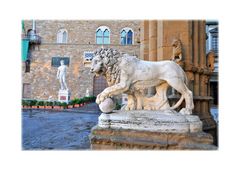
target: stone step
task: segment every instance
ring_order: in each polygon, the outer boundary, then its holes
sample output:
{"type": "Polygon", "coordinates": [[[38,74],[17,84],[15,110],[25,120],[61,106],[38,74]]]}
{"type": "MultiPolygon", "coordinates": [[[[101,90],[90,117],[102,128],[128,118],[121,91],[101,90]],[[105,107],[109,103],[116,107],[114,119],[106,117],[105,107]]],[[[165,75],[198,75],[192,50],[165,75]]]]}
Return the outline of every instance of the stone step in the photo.
{"type": "Polygon", "coordinates": [[[106,128],[102,128],[96,125],[92,130],[90,137],[91,144],[91,148],[95,150],[103,150],[107,149],[111,150],[120,149],[133,149],[156,150],[216,150],[217,148],[216,146],[212,145],[213,139],[211,135],[203,132],[191,133],[168,133],[144,131],[135,130],[117,129],[106,128]]]}

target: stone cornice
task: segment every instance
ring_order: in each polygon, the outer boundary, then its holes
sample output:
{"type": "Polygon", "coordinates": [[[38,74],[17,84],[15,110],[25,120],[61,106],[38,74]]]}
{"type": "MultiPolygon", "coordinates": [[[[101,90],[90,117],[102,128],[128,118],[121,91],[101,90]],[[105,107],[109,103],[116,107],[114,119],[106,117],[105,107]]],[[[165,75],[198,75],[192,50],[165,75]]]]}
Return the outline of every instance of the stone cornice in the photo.
{"type": "Polygon", "coordinates": [[[208,75],[208,76],[212,74],[212,72],[205,66],[194,66],[192,63],[184,62],[184,70],[187,72],[200,73],[198,74],[208,75]]]}
{"type": "MultiPolygon", "coordinates": [[[[193,96],[193,99],[196,100],[208,100],[206,101],[211,100],[212,100],[214,99],[210,96],[193,96]]],[[[172,95],[167,98],[176,100],[180,99],[181,96],[177,95],[172,96],[174,95],[172,95]]]]}

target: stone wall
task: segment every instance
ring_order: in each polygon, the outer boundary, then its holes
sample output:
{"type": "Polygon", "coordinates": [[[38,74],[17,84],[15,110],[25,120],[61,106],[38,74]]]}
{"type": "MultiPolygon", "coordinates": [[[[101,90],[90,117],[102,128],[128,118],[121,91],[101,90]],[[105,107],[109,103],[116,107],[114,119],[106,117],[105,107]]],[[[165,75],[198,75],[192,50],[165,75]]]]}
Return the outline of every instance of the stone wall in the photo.
{"type": "MultiPolygon", "coordinates": [[[[109,47],[117,49],[121,52],[139,56],[139,35],[140,21],[92,21],[94,20],[86,21],[69,21],[71,20],[63,21],[52,21],[50,20],[46,21],[36,20],[36,26],[37,34],[42,37],[42,42],[38,49],[37,45],[35,49],[31,48],[31,65],[30,72],[25,73],[25,63],[22,61],[22,83],[31,83],[31,91],[30,98],[37,99],[48,99],[51,95],[55,101],[57,98],[58,92],[60,85],[56,78],[57,68],[51,65],[52,57],[69,57],[70,61],[67,73],[67,83],[72,94],[71,99],[84,96],[88,87],[91,96],[93,93],[93,76],[95,75],[89,73],[90,68],[84,66],[83,59],[84,51],[93,51],[103,46],[95,44],[95,32],[98,27],[104,25],[110,27],[110,45],[104,45],[104,47],[109,47]],[[133,29],[134,33],[134,41],[133,45],[120,45],[120,30],[125,27],[129,27],[133,29]],[[68,32],[68,42],[65,44],[60,44],[56,43],[57,39],[57,31],[62,28],[66,29],[68,32]]],[[[25,30],[32,29],[32,21],[25,21],[25,30]]]]}
{"type": "MultiPolygon", "coordinates": [[[[55,44],[57,41],[57,33],[59,29],[63,28],[67,30],[68,34],[68,44],[96,44],[95,37],[95,33],[98,27],[103,26],[105,26],[109,27],[110,31],[110,43],[114,45],[120,45],[120,33],[121,29],[125,27],[129,27],[133,29],[134,33],[134,44],[137,45],[140,40],[140,20],[84,20],[36,20],[36,31],[38,35],[42,37],[42,42],[43,44],[47,43],[51,43],[55,44]]],[[[25,25],[25,29],[27,32],[27,30],[32,28],[32,21],[30,20],[26,20],[25,22],[24,20],[25,25]]]]}

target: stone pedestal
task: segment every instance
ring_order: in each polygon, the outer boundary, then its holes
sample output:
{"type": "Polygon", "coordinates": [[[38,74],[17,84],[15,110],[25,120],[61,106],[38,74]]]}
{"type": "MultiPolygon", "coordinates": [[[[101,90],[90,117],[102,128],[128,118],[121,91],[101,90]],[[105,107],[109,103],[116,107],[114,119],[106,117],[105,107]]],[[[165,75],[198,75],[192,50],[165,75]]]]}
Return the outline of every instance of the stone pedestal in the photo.
{"type": "Polygon", "coordinates": [[[63,102],[64,102],[68,103],[70,100],[70,96],[71,94],[69,90],[59,90],[58,95],[58,101],[63,102]]]}
{"type": "Polygon", "coordinates": [[[211,144],[213,143],[213,139],[211,135],[206,133],[202,132],[202,123],[197,116],[191,115],[182,115],[174,111],[146,111],[142,110],[140,111],[137,110],[133,111],[120,111],[109,114],[102,113],[99,118],[98,125],[93,128],[90,135],[91,147],[93,149],[101,150],[110,149],[110,150],[115,149],[158,149],[169,150],[173,149],[186,150],[213,150],[218,148],[211,144]]]}

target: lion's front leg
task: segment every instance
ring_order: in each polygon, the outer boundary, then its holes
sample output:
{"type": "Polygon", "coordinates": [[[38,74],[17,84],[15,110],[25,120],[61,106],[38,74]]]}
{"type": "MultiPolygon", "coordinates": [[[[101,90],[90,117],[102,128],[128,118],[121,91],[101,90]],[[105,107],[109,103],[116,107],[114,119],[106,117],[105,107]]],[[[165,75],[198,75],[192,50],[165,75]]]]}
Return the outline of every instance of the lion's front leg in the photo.
{"type": "Polygon", "coordinates": [[[110,97],[123,93],[128,90],[129,86],[128,83],[125,82],[121,83],[121,82],[117,84],[107,88],[101,93],[97,96],[96,103],[99,104],[105,100],[106,98],[110,97]]]}
{"type": "Polygon", "coordinates": [[[129,94],[128,95],[128,102],[126,108],[125,106],[125,110],[135,110],[136,108],[135,99],[134,101],[134,96],[129,94]]]}
{"type": "Polygon", "coordinates": [[[144,98],[143,92],[139,91],[135,91],[136,102],[136,106],[137,110],[142,110],[143,108],[143,96],[144,98]]]}

